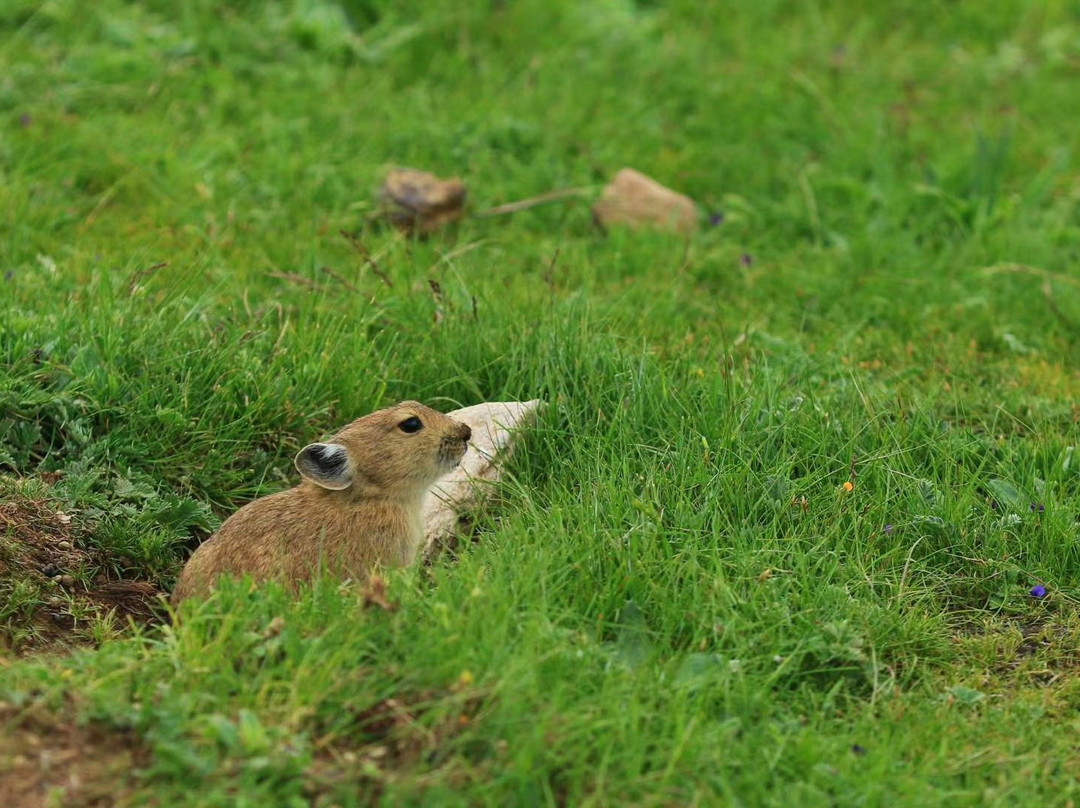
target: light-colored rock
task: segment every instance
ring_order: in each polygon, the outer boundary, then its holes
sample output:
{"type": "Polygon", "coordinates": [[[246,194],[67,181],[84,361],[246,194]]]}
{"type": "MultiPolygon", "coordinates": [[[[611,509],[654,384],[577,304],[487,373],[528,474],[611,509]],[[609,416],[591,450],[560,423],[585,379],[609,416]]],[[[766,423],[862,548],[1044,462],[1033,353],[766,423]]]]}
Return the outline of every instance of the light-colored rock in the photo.
{"type": "Polygon", "coordinates": [[[633,228],[646,227],[686,234],[694,232],[698,226],[698,218],[695,204],[690,198],[667,188],[649,177],[631,168],[624,168],[617,173],[612,181],[603,189],[600,199],[593,205],[593,213],[597,221],[605,228],[615,225],[625,225],[633,228]]]}
{"type": "Polygon", "coordinates": [[[428,172],[405,168],[389,171],[380,192],[381,200],[391,221],[404,231],[427,234],[461,217],[466,196],[466,187],[458,177],[443,180],[428,172]]]}
{"type": "Polygon", "coordinates": [[[429,491],[423,507],[423,520],[425,528],[425,558],[430,558],[455,532],[461,519],[488,499],[501,475],[501,466],[512,453],[516,429],[534,422],[543,405],[539,399],[525,402],[492,402],[480,404],[446,413],[452,417],[469,425],[473,431],[467,452],[457,468],[434,485],[429,491]]]}

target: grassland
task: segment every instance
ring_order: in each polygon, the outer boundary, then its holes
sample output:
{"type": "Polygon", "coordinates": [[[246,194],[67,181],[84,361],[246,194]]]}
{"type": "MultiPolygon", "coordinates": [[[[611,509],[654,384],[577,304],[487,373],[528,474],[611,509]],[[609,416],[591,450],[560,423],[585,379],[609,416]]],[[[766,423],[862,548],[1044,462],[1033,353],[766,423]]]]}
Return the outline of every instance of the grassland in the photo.
{"type": "Polygon", "coordinates": [[[1080,68],[1080,8],[1075,3],[509,2],[275,2],[10,0],[0,5],[0,434],[0,537],[0,793],[11,806],[49,786],[62,804],[253,805],[1071,805],[1078,795],[1080,460],[1078,456],[1080,192],[1074,111],[1080,68]],[[540,396],[551,405],[516,457],[501,500],[459,552],[389,579],[393,612],[365,605],[362,593],[326,580],[293,601],[280,590],[231,586],[172,620],[126,621],[89,597],[107,580],[168,590],[189,550],[241,503],[290,484],[295,449],[381,404],[412,397],[443,407],[540,396]],[[391,164],[462,176],[474,211],[566,186],[596,191],[622,166],[634,166],[698,201],[704,227],[692,238],[595,228],[585,200],[463,222],[421,242],[377,222],[373,194],[391,164]],[[51,548],[69,545],[53,583],[26,547],[51,548]]]}

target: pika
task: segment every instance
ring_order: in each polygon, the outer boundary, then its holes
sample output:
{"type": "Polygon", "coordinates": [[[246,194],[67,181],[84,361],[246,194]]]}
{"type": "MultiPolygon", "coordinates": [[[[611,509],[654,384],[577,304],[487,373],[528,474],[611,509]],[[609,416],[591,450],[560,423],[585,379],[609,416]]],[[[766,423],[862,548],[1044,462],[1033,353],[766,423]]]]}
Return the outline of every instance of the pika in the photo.
{"type": "Polygon", "coordinates": [[[303,482],[292,489],[252,501],[228,518],[216,533],[199,546],[183,568],[171,599],[175,605],[188,596],[207,594],[220,574],[250,575],[255,582],[278,578],[291,585],[311,579],[321,568],[355,580],[365,580],[373,566],[407,566],[414,560],[422,540],[421,506],[428,487],[460,463],[472,434],[469,426],[414,401],[406,401],[355,420],[326,442],[306,445],[293,460],[303,482]]]}

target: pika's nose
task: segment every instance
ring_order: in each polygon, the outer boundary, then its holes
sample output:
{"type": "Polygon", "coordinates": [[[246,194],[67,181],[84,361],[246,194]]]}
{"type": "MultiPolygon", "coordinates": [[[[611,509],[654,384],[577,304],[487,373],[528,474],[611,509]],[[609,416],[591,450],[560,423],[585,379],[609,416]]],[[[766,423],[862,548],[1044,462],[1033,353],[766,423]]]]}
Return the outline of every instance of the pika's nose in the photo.
{"type": "Polygon", "coordinates": [[[472,435],[472,431],[470,427],[466,424],[462,424],[461,428],[459,433],[462,440],[466,441],[470,440],[472,435]]]}

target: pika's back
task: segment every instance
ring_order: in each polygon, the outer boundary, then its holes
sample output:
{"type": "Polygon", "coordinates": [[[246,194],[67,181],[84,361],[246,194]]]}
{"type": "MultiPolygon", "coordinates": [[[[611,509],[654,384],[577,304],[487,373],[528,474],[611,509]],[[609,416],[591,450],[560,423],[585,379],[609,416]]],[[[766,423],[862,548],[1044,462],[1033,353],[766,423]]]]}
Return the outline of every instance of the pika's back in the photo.
{"type": "Polygon", "coordinates": [[[327,441],[305,446],[297,455],[294,462],[304,481],[290,490],[253,501],[226,520],[218,532],[199,547],[185,565],[173,595],[173,602],[209,589],[220,574],[249,575],[256,581],[280,577],[292,583],[308,579],[320,567],[337,570],[343,577],[364,578],[374,564],[393,566],[409,564],[415,558],[421,538],[420,509],[426,490],[461,461],[472,433],[469,427],[418,402],[406,401],[355,420],[327,441]]]}

